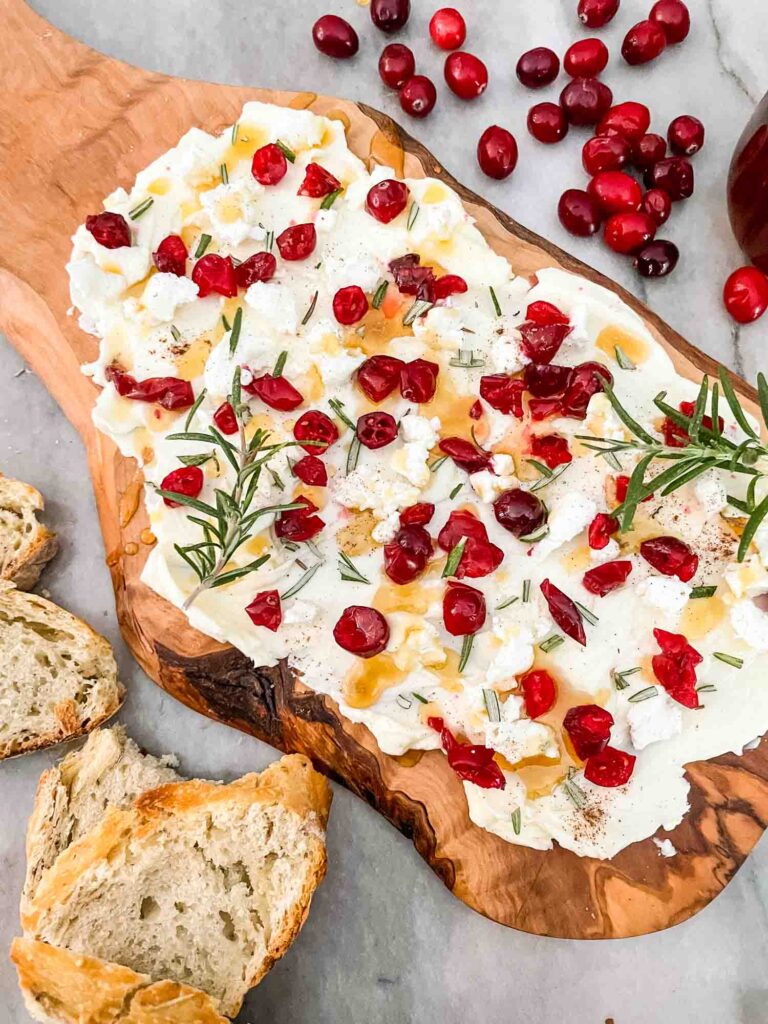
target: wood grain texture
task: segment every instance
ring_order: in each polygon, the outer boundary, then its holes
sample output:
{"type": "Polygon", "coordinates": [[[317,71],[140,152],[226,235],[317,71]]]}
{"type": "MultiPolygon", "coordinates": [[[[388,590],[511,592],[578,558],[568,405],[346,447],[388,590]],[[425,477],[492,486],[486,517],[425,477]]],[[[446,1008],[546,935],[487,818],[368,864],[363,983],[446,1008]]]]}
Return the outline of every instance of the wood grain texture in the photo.
{"type": "MultiPolygon", "coordinates": [[[[627,937],[666,928],[698,912],[729,882],[768,823],[768,743],[748,753],[689,765],[691,812],[671,836],[679,856],[662,859],[651,840],[633,845],[610,861],[586,860],[560,849],[545,853],[513,846],[470,824],[460,783],[439,752],[426,753],[411,767],[381,753],[369,732],[340,718],[336,706],[284,670],[255,668],[242,654],[191,629],[183,615],[139,582],[148,547],[140,538],[148,522],[141,499],[142,473],[93,428],[89,414],[97,389],[79,372],[79,364],[96,357],[96,341],[80,331],[70,315],[65,266],[74,229],[117,184],[129,185],[138,170],[171,146],[193,124],[213,132],[234,121],[245,100],[258,99],[338,116],[347,123],[350,146],[361,158],[388,163],[409,176],[435,175],[455,187],[492,247],[521,275],[557,265],[611,288],[640,313],[682,373],[696,379],[718,367],[619,287],[513,221],[452,178],[423,147],[382,114],[366,106],[326,97],[196,83],[145,72],[104,57],[60,34],[17,0],[2,0],[0,35],[13,43],[14,64],[6,67],[0,105],[0,146],[13,155],[0,182],[0,327],[41,377],[81,435],[87,451],[123,635],[145,671],[167,691],[197,711],[255,735],[281,750],[306,752],[318,767],[366,800],[412,840],[419,853],[457,897],[494,920],[532,933],[575,938],[627,937]]],[[[748,384],[732,378],[749,407],[756,397],[748,384]]]]}

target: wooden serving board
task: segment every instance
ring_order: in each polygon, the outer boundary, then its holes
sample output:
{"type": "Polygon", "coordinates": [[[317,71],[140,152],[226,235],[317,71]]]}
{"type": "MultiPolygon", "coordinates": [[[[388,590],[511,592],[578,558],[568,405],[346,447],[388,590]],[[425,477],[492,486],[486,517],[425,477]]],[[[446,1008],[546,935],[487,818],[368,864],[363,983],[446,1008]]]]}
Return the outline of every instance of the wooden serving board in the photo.
{"type": "MultiPolygon", "coordinates": [[[[439,177],[456,189],[492,247],[507,258],[517,273],[529,275],[546,266],[564,267],[612,289],[639,312],[681,372],[695,379],[719,368],[622,289],[520,225],[454,180],[420,144],[384,115],[364,105],[320,96],[210,85],[149,73],[103,56],[62,35],[19,0],[1,0],[0,33],[8,54],[0,100],[0,144],[7,157],[0,183],[0,325],[78,429],[86,446],[123,636],[145,671],[167,691],[197,711],[252,734],[282,750],[308,753],[317,767],[365,799],[405,834],[443,882],[465,903],[498,922],[536,934],[576,938],[624,937],[666,928],[698,912],[728,883],[768,824],[768,743],[742,757],[728,756],[689,765],[691,812],[671,836],[679,855],[663,859],[651,840],[635,844],[610,861],[582,859],[562,849],[540,852],[511,845],[469,823],[462,788],[441,752],[430,752],[411,764],[382,754],[367,729],[342,720],[334,703],[310,690],[283,669],[256,669],[242,654],[193,630],[180,612],[141,584],[139,575],[148,550],[141,472],[93,427],[90,415],[97,388],[80,373],[80,364],[95,358],[97,345],[66,312],[70,304],[65,270],[73,230],[118,184],[129,185],[139,169],[173,145],[192,124],[214,132],[235,121],[244,101],[257,99],[338,116],[347,123],[350,146],[361,158],[393,165],[399,175],[439,177]]],[[[733,381],[748,406],[754,407],[754,391],[743,381],[733,381]]]]}

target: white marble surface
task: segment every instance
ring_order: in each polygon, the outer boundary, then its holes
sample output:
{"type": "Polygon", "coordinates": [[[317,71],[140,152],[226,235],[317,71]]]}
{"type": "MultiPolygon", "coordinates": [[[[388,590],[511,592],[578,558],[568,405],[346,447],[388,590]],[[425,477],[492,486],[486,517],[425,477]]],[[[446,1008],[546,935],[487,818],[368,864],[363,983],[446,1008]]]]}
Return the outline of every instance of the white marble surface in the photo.
{"type": "MultiPolygon", "coordinates": [[[[768,845],[764,839],[727,891],[696,919],[663,934],[619,942],[577,943],[536,938],[500,928],[464,907],[439,884],[406,841],[360,801],[337,787],[330,829],[330,869],[299,941],[249,998],[240,1021],[272,1020],[274,1024],[442,1021],[447,1024],[516,1022],[591,1024],[639,1024],[674,1019],[709,1024],[762,1024],[768,1020],[765,951],[768,938],[768,845]]],[[[428,42],[425,26],[436,3],[414,0],[412,19],[402,38],[414,47],[420,68],[440,82],[439,106],[427,122],[407,125],[458,177],[517,218],[630,287],[691,341],[752,379],[764,361],[767,324],[736,331],[720,308],[721,282],[740,259],[725,214],[724,186],[729,154],[756,101],[767,88],[768,21],[762,0],[689,0],[695,26],[687,42],[646,69],[630,69],[615,58],[625,29],[645,15],[651,0],[623,0],[621,14],[603,35],[614,55],[606,77],[617,99],[637,98],[651,104],[659,131],[678,113],[698,114],[708,126],[707,149],[696,159],[697,195],[675,214],[663,234],[679,243],[684,256],[675,276],[646,286],[629,267],[595,242],[583,243],[564,235],[555,217],[556,200],[563,188],[582,185],[579,131],[551,150],[537,145],[524,131],[525,114],[531,102],[555,97],[564,80],[534,98],[513,77],[517,56],[532,45],[551,45],[560,52],[582,33],[575,17],[576,0],[458,0],[470,24],[469,47],[488,61],[492,85],[479,103],[464,106],[441,86],[441,58],[428,42]],[[522,154],[516,175],[502,184],[482,178],[473,158],[476,138],[489,123],[503,123],[516,133],[522,154]]],[[[112,55],[164,72],[244,84],[319,91],[359,99],[406,119],[376,75],[376,59],[385,40],[370,26],[368,12],[349,0],[307,0],[301,5],[248,0],[35,0],[32,5],[65,30],[112,55]],[[334,64],[314,52],[308,34],[314,18],[330,9],[347,16],[359,30],[362,52],[349,64],[334,64]]],[[[185,772],[227,778],[264,765],[275,755],[267,746],[195,715],[161,693],[133,664],[117,632],[111,591],[80,442],[37,380],[4,341],[0,341],[0,471],[27,479],[47,493],[50,523],[62,536],[62,552],[43,582],[54,598],[88,619],[115,643],[130,696],[121,717],[138,741],[155,751],[177,751],[185,772]]],[[[16,910],[23,865],[23,830],[39,773],[56,759],[57,751],[8,762],[0,770],[0,1019],[11,1024],[27,1022],[4,951],[17,928],[16,910]]]]}

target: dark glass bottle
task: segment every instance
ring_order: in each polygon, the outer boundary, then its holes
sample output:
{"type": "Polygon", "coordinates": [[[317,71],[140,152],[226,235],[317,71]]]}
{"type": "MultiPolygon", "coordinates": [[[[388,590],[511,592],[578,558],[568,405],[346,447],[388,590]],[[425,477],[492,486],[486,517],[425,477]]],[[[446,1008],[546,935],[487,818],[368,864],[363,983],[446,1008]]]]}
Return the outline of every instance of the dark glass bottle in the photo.
{"type": "Polygon", "coordinates": [[[768,94],[756,109],[740,139],[731,162],[728,181],[728,202],[730,219],[735,236],[741,247],[756,266],[768,273],[768,94]]]}

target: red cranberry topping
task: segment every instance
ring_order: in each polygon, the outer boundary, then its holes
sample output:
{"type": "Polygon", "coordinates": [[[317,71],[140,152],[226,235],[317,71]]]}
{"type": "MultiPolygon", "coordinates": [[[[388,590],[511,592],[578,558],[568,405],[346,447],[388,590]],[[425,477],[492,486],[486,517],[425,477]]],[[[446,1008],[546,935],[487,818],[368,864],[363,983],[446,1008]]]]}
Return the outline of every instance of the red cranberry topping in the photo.
{"type": "Polygon", "coordinates": [[[620,4],[620,0],[579,0],[578,9],[578,17],[588,28],[599,28],[611,21],[618,11],[620,4]]]}
{"type": "Polygon", "coordinates": [[[654,238],[656,231],[655,221],[647,213],[637,211],[616,214],[607,221],[604,231],[605,242],[614,251],[623,254],[627,254],[635,252],[654,238]]]}
{"type": "Polygon", "coordinates": [[[635,141],[632,147],[632,161],[635,167],[645,172],[656,163],[665,158],[667,154],[667,142],[662,136],[648,132],[635,141]]]}
{"type": "Polygon", "coordinates": [[[275,274],[277,263],[275,256],[269,252],[258,252],[249,257],[235,267],[235,278],[238,287],[246,289],[256,282],[268,282],[275,274]]]}
{"type": "Polygon", "coordinates": [[[485,64],[473,54],[463,51],[455,51],[446,58],[444,69],[445,80],[451,91],[460,98],[466,100],[473,100],[480,96],[486,89],[488,82],[488,72],[485,64]]]}
{"type": "Polygon", "coordinates": [[[188,254],[186,246],[182,238],[178,235],[169,235],[160,242],[157,250],[152,255],[154,264],[159,272],[173,274],[180,277],[185,275],[188,254]]]}
{"type": "Polygon", "coordinates": [[[341,59],[352,57],[357,53],[359,46],[359,40],[356,32],[348,22],[334,14],[327,14],[318,19],[313,26],[312,33],[314,43],[317,49],[326,56],[341,59]]]}
{"type": "Polygon", "coordinates": [[[665,35],[667,44],[672,45],[682,42],[687,36],[690,30],[690,16],[687,6],[680,0],[657,0],[650,11],[649,19],[661,27],[665,35]]]}
{"type": "Polygon", "coordinates": [[[110,212],[101,212],[103,213],[86,216],[85,227],[99,244],[108,249],[113,249],[131,246],[131,237],[130,228],[126,220],[121,214],[110,212]]]}
{"type": "Polygon", "coordinates": [[[392,179],[386,179],[371,187],[367,195],[366,202],[366,209],[368,213],[381,223],[389,223],[405,209],[407,204],[409,191],[404,183],[392,179]]]}
{"type": "Polygon", "coordinates": [[[632,142],[638,140],[647,133],[650,125],[651,118],[649,108],[643,104],[633,101],[626,101],[613,106],[604,116],[599,123],[596,135],[604,136],[619,135],[632,142]]]}
{"type": "Polygon", "coordinates": [[[634,267],[643,278],[658,278],[666,276],[673,272],[678,262],[680,253],[678,247],[670,241],[664,240],[656,240],[644,245],[634,256],[634,267]]]}
{"type": "Polygon", "coordinates": [[[520,685],[523,695],[526,712],[529,718],[535,719],[552,709],[556,701],[557,691],[555,682],[551,675],[545,670],[534,670],[525,674],[520,680],[520,685]]]}
{"type": "MultiPolygon", "coordinates": [[[[160,483],[161,489],[185,496],[195,498],[201,493],[204,482],[204,475],[202,469],[196,466],[190,466],[176,469],[167,474],[160,483]]],[[[164,497],[164,504],[170,507],[179,507],[180,503],[164,497]]]]}
{"type": "Polygon", "coordinates": [[[555,364],[546,364],[530,363],[525,366],[523,378],[526,390],[532,395],[538,398],[551,398],[563,395],[568,385],[572,375],[572,368],[555,364]]]}
{"type": "Polygon", "coordinates": [[[282,411],[290,411],[298,407],[303,401],[303,396],[285,377],[266,374],[254,379],[248,384],[242,386],[244,390],[259,397],[269,407],[282,411]]]}
{"type": "Polygon", "coordinates": [[[768,277],[755,267],[745,266],[734,271],[728,278],[724,287],[723,298],[726,309],[733,319],[742,324],[750,323],[760,318],[768,307],[768,277]]]}
{"type": "Polygon", "coordinates": [[[238,429],[238,424],[233,407],[228,401],[224,401],[213,414],[213,419],[216,426],[221,433],[228,436],[237,433],[238,429]]]}
{"type": "Polygon", "coordinates": [[[375,411],[359,416],[356,427],[356,436],[362,445],[372,450],[377,450],[390,444],[396,439],[398,431],[398,423],[392,415],[383,411],[375,411]]]}
{"type": "Polygon", "coordinates": [[[690,581],[698,570],[699,558],[685,542],[673,537],[665,536],[651,539],[643,542],[640,546],[640,555],[656,570],[666,576],[675,576],[684,582],[690,581]]]}
{"type": "Polygon", "coordinates": [[[522,343],[522,350],[527,358],[538,363],[549,363],[557,353],[566,337],[570,334],[572,329],[569,324],[548,324],[544,325],[527,322],[520,325],[519,329],[522,343]]]}
{"type": "Polygon", "coordinates": [[[340,181],[332,174],[320,165],[311,161],[306,167],[304,179],[296,194],[313,198],[322,198],[340,189],[341,185],[340,181]]]}
{"type": "Polygon", "coordinates": [[[559,105],[549,102],[544,102],[533,106],[528,113],[527,124],[530,134],[540,142],[546,144],[553,144],[562,140],[567,134],[569,125],[563,109],[559,105]]]}
{"type": "MultiPolygon", "coordinates": [[[[618,475],[615,479],[615,484],[616,500],[620,505],[625,501],[630,480],[630,477],[626,475],[618,475]]],[[[653,500],[653,493],[642,499],[642,503],[646,503],[653,500]]],[[[691,403],[691,413],[693,410],[693,404],[691,403]]]]}
{"type": "Polygon", "coordinates": [[[468,288],[466,281],[461,276],[453,274],[446,274],[436,280],[434,284],[434,295],[435,301],[444,300],[454,294],[462,294],[467,292],[468,288]]]}
{"type": "Polygon", "coordinates": [[[464,18],[459,11],[454,8],[441,8],[432,15],[429,24],[429,33],[434,43],[441,49],[448,51],[457,49],[464,43],[466,36],[466,26],[464,18]]]}
{"type": "Polygon", "coordinates": [[[602,82],[594,78],[583,77],[575,79],[564,88],[560,96],[560,103],[570,123],[577,126],[596,125],[611,106],[613,95],[611,89],[602,82]]]}
{"type": "Polygon", "coordinates": [[[561,414],[572,418],[583,419],[586,415],[589,402],[594,395],[605,390],[605,383],[612,383],[613,379],[609,370],[601,363],[591,361],[580,364],[573,368],[569,384],[564,396],[560,401],[561,405],[561,414]]]}
{"type": "Polygon", "coordinates": [[[569,320],[568,316],[552,303],[543,300],[539,300],[531,303],[527,306],[526,315],[527,320],[539,325],[560,324],[569,324],[569,320]]]}
{"type": "Polygon", "coordinates": [[[400,366],[400,390],[402,397],[409,401],[420,404],[428,403],[434,396],[436,389],[440,365],[423,359],[416,359],[400,366]]]}
{"type": "Polygon", "coordinates": [[[632,148],[629,141],[620,136],[596,136],[585,143],[582,152],[582,161],[584,168],[591,176],[603,171],[612,171],[622,169],[629,161],[632,154],[632,148]]]}
{"type": "Polygon", "coordinates": [[[192,271],[191,280],[198,285],[198,293],[200,297],[205,297],[213,292],[230,298],[237,294],[237,284],[234,268],[230,256],[223,257],[216,254],[206,254],[197,261],[192,271]]]}
{"type": "Polygon", "coordinates": [[[252,161],[252,175],[261,184],[265,186],[271,186],[280,182],[287,172],[287,161],[284,153],[276,143],[270,143],[255,151],[252,161]]]}
{"type": "Polygon", "coordinates": [[[392,273],[399,291],[404,294],[412,295],[432,303],[435,298],[434,286],[435,282],[434,272],[431,266],[420,266],[420,256],[414,253],[410,253],[389,262],[389,268],[392,273]]]}
{"type": "Polygon", "coordinates": [[[380,653],[386,648],[390,633],[386,618],[377,610],[370,607],[353,605],[346,608],[334,627],[333,633],[336,643],[345,650],[362,658],[370,658],[380,653]]]}
{"type": "Polygon", "coordinates": [[[682,157],[673,157],[661,161],[655,164],[645,175],[645,182],[647,187],[659,188],[666,192],[673,202],[689,198],[694,193],[694,174],[693,167],[687,159],[682,157]]]}
{"type": "Polygon", "coordinates": [[[401,108],[409,115],[416,118],[424,118],[429,115],[434,107],[437,99],[437,92],[434,84],[429,77],[422,75],[414,75],[402,86],[399,96],[401,108]]]}
{"type": "Polygon", "coordinates": [[[438,537],[438,545],[443,551],[450,552],[462,538],[470,538],[480,541],[486,541],[488,537],[486,528],[482,521],[466,508],[452,511],[446,523],[440,531],[438,537]]]}
{"type": "Polygon", "coordinates": [[[254,625],[264,627],[274,632],[277,631],[282,621],[282,615],[280,597],[277,589],[258,593],[245,610],[254,625]]]}
{"type": "Polygon", "coordinates": [[[603,563],[589,570],[583,576],[582,583],[586,590],[599,597],[603,597],[610,593],[624,584],[632,571],[632,562],[620,560],[603,563]]]}
{"type": "Polygon", "coordinates": [[[699,707],[699,699],[696,687],[696,668],[703,660],[702,656],[689,644],[685,636],[656,628],[653,632],[662,654],[652,657],[652,667],[655,676],[670,696],[679,703],[688,708],[694,709],[699,707]]]}
{"type": "Polygon", "coordinates": [[[324,521],[314,514],[318,509],[311,500],[302,495],[294,499],[298,503],[302,503],[304,507],[281,512],[277,518],[274,525],[275,532],[278,538],[283,538],[295,542],[303,542],[312,538],[322,531],[325,525],[324,521]]]}
{"type": "Polygon", "coordinates": [[[389,34],[401,30],[408,20],[410,12],[410,0],[371,0],[370,13],[373,24],[382,31],[389,34]]]}
{"type": "Polygon", "coordinates": [[[590,524],[588,531],[588,539],[589,547],[594,550],[602,550],[607,546],[612,535],[619,531],[619,521],[614,517],[605,513],[598,513],[590,524]]]}
{"type": "Polygon", "coordinates": [[[604,708],[593,704],[576,706],[569,709],[563,720],[563,727],[577,756],[583,760],[597,755],[606,748],[614,721],[613,716],[604,708]]]}
{"type": "Polygon", "coordinates": [[[558,216],[564,228],[571,234],[581,237],[588,237],[594,235],[599,229],[602,223],[602,213],[596,201],[585,191],[578,189],[568,189],[561,197],[558,204],[558,216]]]}
{"type": "Polygon", "coordinates": [[[520,420],[523,415],[523,405],[522,398],[525,386],[523,381],[503,374],[494,374],[482,377],[480,383],[480,395],[491,407],[505,414],[511,414],[520,420]]]}
{"type": "Polygon", "coordinates": [[[425,571],[433,552],[432,540],[423,525],[403,525],[392,540],[384,546],[384,568],[387,576],[398,585],[405,585],[411,583],[425,571]]]}
{"type": "Polygon", "coordinates": [[[539,586],[547,604],[551,615],[558,627],[567,635],[583,646],[586,646],[586,635],[584,629],[582,614],[574,602],[546,578],[539,586]]]}
{"type": "Polygon", "coordinates": [[[378,403],[384,400],[399,385],[401,370],[405,365],[401,359],[385,355],[374,355],[366,360],[359,368],[357,372],[357,382],[364,394],[372,401],[378,403]]]}
{"type": "Polygon", "coordinates": [[[645,64],[654,60],[663,52],[667,44],[666,36],[663,29],[653,21],[645,20],[638,23],[628,31],[622,44],[622,56],[627,63],[634,66],[645,64]]]}
{"type": "Polygon", "coordinates": [[[442,717],[429,717],[427,725],[441,734],[441,742],[450,767],[462,779],[484,789],[505,789],[506,782],[503,772],[494,759],[495,752],[487,746],[459,743],[445,726],[442,717]]]}
{"type": "Polygon", "coordinates": [[[495,518],[502,527],[519,539],[534,534],[545,522],[547,518],[547,510],[543,503],[536,495],[521,489],[511,489],[501,493],[495,500],[493,504],[495,518]]]}
{"type": "Polygon", "coordinates": [[[537,89],[550,84],[557,78],[560,70],[560,61],[556,53],[547,47],[537,47],[526,52],[519,58],[516,68],[516,73],[519,80],[526,88],[537,89]]]}
{"type": "Polygon", "coordinates": [[[328,476],[326,467],[322,460],[313,455],[306,455],[297,461],[293,466],[293,474],[300,480],[309,486],[315,486],[322,487],[327,486],[328,480],[328,476]]]}
{"type": "Polygon", "coordinates": [[[538,398],[532,397],[529,401],[529,410],[532,420],[538,422],[553,416],[563,415],[562,404],[562,396],[558,396],[551,398],[538,398]]]}
{"type": "Polygon", "coordinates": [[[458,566],[453,575],[458,579],[467,578],[482,578],[494,572],[503,561],[504,553],[499,547],[486,540],[467,538],[458,566]]]}
{"type": "Polygon", "coordinates": [[[440,451],[449,456],[458,467],[470,473],[479,472],[490,467],[492,455],[488,452],[482,451],[469,441],[458,437],[443,438],[439,443],[440,451]]]}
{"type": "Polygon", "coordinates": [[[155,403],[168,410],[176,410],[185,408],[194,404],[195,398],[191,383],[178,378],[168,377],[149,378],[138,382],[133,376],[122,371],[115,367],[108,367],[105,373],[106,378],[111,381],[119,395],[129,399],[155,403]]]}
{"type": "Polygon", "coordinates": [[[465,584],[454,582],[450,582],[446,590],[443,600],[443,617],[446,630],[454,636],[463,636],[476,633],[484,624],[486,617],[486,605],[485,598],[482,592],[465,584]]]}
{"type": "Polygon", "coordinates": [[[287,227],[276,239],[276,243],[281,256],[285,261],[297,261],[305,259],[311,255],[316,245],[316,232],[314,224],[307,223],[287,227]]]}
{"type": "Polygon", "coordinates": [[[301,415],[296,422],[293,432],[295,438],[309,454],[321,455],[339,438],[338,430],[334,422],[324,413],[318,410],[309,410],[301,415]],[[315,442],[309,445],[303,442],[315,442]]]}
{"type": "Polygon", "coordinates": [[[336,320],[343,325],[350,325],[358,322],[364,317],[368,310],[368,300],[362,288],[356,285],[352,285],[339,289],[336,293],[333,300],[333,310],[336,320]]]}
{"type": "Polygon", "coordinates": [[[568,442],[566,438],[558,435],[551,434],[532,438],[530,447],[530,451],[533,456],[547,465],[551,470],[560,465],[572,462],[572,456],[568,447],[568,442]]]}
{"type": "Polygon", "coordinates": [[[476,400],[472,405],[469,410],[469,417],[474,420],[479,420],[484,414],[483,406],[480,400],[476,400]]]}
{"type": "Polygon", "coordinates": [[[482,171],[488,176],[497,180],[505,179],[514,171],[518,160],[518,148],[514,136],[506,129],[497,125],[493,125],[486,129],[481,136],[477,148],[477,159],[482,171]]]}
{"type": "Polygon", "coordinates": [[[415,59],[412,51],[406,45],[398,43],[387,44],[380,56],[378,66],[380,77],[387,86],[394,89],[399,89],[415,74],[415,59]]]}
{"type": "Polygon", "coordinates": [[[628,174],[621,171],[605,171],[598,174],[591,180],[588,186],[588,191],[600,205],[604,212],[611,214],[637,210],[642,200],[642,189],[638,182],[628,174]]]}
{"type": "Polygon", "coordinates": [[[563,61],[563,66],[566,73],[572,77],[596,77],[604,70],[608,63],[609,57],[609,51],[603,42],[596,38],[588,38],[576,42],[569,47],[565,54],[563,61]]]}
{"type": "Polygon", "coordinates": [[[435,510],[435,506],[433,503],[424,502],[415,504],[404,509],[400,513],[399,518],[401,525],[415,525],[424,526],[428,524],[433,517],[435,510]]]}
{"type": "Polygon", "coordinates": [[[614,788],[625,785],[632,776],[636,760],[635,756],[613,747],[606,746],[600,753],[589,758],[584,766],[584,775],[585,779],[595,785],[605,788],[614,788]]]}
{"type": "Polygon", "coordinates": [[[681,115],[673,120],[669,125],[667,137],[672,151],[678,155],[689,156],[695,155],[703,148],[705,136],[705,129],[703,123],[698,119],[690,115],[681,115]]]}
{"type": "Polygon", "coordinates": [[[646,213],[653,218],[658,227],[668,221],[672,208],[672,203],[668,195],[662,189],[650,189],[645,195],[640,206],[641,211],[646,213]]]}

